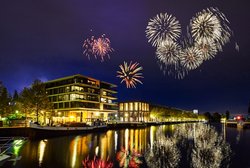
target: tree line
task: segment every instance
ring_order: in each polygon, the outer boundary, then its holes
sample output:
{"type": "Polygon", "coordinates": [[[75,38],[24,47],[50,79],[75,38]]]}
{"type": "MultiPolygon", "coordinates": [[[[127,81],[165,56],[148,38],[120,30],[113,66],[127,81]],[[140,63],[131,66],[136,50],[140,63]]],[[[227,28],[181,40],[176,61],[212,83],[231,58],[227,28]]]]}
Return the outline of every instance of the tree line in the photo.
{"type": "MultiPolygon", "coordinates": [[[[53,108],[52,104],[49,100],[46,90],[45,85],[41,80],[34,80],[30,87],[24,87],[22,91],[19,93],[15,90],[12,96],[2,82],[0,82],[0,114],[1,118],[5,118],[6,120],[23,119],[31,119],[34,121],[38,122],[39,118],[45,120],[45,115],[50,115],[53,110],[53,108]]],[[[48,117],[46,118],[50,117],[52,116],[46,116],[48,117]]]]}

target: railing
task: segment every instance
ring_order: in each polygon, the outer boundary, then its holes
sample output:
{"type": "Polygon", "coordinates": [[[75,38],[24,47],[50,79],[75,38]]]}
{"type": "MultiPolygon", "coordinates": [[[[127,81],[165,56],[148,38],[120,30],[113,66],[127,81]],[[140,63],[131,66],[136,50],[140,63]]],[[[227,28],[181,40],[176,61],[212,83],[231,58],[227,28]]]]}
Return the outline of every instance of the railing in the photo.
{"type": "Polygon", "coordinates": [[[0,137],[0,155],[2,155],[6,153],[10,148],[15,146],[16,147],[20,146],[24,143],[22,142],[27,140],[27,138],[25,137],[0,137]]]}

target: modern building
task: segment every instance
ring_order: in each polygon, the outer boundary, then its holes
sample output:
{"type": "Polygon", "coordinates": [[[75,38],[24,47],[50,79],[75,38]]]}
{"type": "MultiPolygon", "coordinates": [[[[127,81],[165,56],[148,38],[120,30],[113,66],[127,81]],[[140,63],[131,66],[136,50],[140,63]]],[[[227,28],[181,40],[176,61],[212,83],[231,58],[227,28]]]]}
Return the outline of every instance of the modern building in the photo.
{"type": "Polygon", "coordinates": [[[146,122],[150,120],[149,104],[145,102],[137,101],[131,101],[129,102],[120,102],[119,105],[119,115],[120,121],[129,122],[142,122],[140,121],[146,122]]]}
{"type": "Polygon", "coordinates": [[[54,110],[53,118],[53,122],[63,123],[68,122],[91,122],[97,119],[104,120],[104,121],[109,119],[109,117],[116,115],[118,111],[118,103],[116,102],[117,98],[116,93],[117,95],[116,85],[111,83],[105,82],[78,74],[77,75],[69,76],[49,81],[45,83],[47,92],[50,100],[53,104],[54,110]]]}

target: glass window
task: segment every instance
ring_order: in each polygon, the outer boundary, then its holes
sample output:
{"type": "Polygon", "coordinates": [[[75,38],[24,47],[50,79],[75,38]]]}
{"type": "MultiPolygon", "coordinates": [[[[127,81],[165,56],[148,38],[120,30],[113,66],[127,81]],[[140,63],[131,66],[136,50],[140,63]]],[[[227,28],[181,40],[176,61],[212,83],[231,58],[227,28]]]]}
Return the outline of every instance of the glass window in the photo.
{"type": "Polygon", "coordinates": [[[70,92],[70,87],[68,85],[65,89],[65,92],[70,92]]]}
{"type": "Polygon", "coordinates": [[[57,100],[57,96],[53,96],[53,102],[56,102],[57,100]]]}
{"type": "Polygon", "coordinates": [[[65,102],[64,106],[65,104],[65,108],[69,108],[69,102],[65,102]]]}
{"type": "Polygon", "coordinates": [[[128,111],[128,103],[125,103],[125,111],[128,111]]]}
{"type": "Polygon", "coordinates": [[[138,102],[135,102],[134,105],[135,105],[134,110],[137,111],[138,111],[138,102]]]}
{"type": "Polygon", "coordinates": [[[129,110],[132,111],[133,111],[133,103],[129,103],[129,110]]]}
{"type": "Polygon", "coordinates": [[[75,100],[76,98],[76,94],[70,94],[70,100],[75,100]]]}
{"type": "Polygon", "coordinates": [[[63,108],[63,103],[59,103],[59,108],[63,108]]]}
{"type": "Polygon", "coordinates": [[[61,95],[58,96],[58,101],[63,101],[63,96],[61,95]]]}
{"type": "Polygon", "coordinates": [[[124,110],[123,105],[123,103],[120,103],[119,106],[119,110],[122,111],[124,110]]]}

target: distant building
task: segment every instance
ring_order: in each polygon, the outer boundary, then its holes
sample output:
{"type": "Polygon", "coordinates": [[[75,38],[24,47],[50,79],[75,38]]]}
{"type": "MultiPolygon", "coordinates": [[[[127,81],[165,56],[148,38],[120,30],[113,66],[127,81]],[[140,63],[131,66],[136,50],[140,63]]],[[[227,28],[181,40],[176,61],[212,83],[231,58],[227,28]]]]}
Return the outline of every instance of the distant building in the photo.
{"type": "Polygon", "coordinates": [[[119,115],[120,121],[129,122],[135,122],[135,121],[139,122],[143,121],[145,122],[150,120],[149,108],[149,104],[144,102],[136,101],[132,101],[128,102],[120,102],[119,105],[119,115]]]}
{"type": "Polygon", "coordinates": [[[49,96],[49,100],[53,103],[54,111],[53,118],[53,122],[63,123],[68,122],[89,122],[97,119],[104,120],[108,120],[110,116],[116,115],[118,111],[117,96],[117,85],[106,82],[101,81],[96,79],[77,74],[78,75],[69,76],[45,82],[47,92],[49,96]]]}

